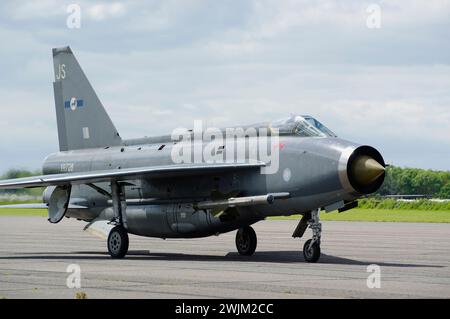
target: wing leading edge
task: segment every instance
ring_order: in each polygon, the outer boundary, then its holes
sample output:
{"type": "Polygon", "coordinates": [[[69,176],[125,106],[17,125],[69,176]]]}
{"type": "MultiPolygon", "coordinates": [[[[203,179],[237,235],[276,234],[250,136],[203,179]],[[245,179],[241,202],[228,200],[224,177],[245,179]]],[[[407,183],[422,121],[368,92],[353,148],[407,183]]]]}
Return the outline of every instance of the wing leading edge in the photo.
{"type": "Polygon", "coordinates": [[[7,180],[0,180],[0,189],[14,189],[66,185],[70,184],[72,185],[103,182],[108,182],[112,180],[121,181],[136,179],[179,177],[182,176],[189,176],[197,174],[218,173],[236,170],[255,169],[264,167],[266,163],[260,162],[252,163],[219,163],[209,164],[205,163],[199,164],[187,164],[160,166],[143,167],[120,169],[68,173],[45,175],[7,180]]]}

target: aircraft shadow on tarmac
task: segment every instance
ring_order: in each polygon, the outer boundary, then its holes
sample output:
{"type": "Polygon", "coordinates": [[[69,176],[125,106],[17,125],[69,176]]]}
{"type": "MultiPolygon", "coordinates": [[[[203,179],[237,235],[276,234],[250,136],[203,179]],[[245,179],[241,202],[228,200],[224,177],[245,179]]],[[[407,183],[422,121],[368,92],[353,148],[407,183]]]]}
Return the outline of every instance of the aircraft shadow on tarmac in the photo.
{"type": "MultiPolygon", "coordinates": [[[[282,263],[305,263],[303,256],[301,251],[266,251],[256,252],[252,257],[242,256],[235,252],[229,252],[224,256],[204,255],[200,255],[177,253],[155,253],[143,251],[129,251],[125,260],[139,260],[180,261],[217,262],[259,262],[282,263]]],[[[66,260],[66,259],[75,260],[81,260],[110,259],[109,255],[104,252],[87,251],[69,252],[22,253],[21,255],[7,256],[1,256],[0,260],[17,259],[66,260]]],[[[375,262],[362,261],[329,255],[322,254],[318,264],[353,265],[366,266],[375,263],[380,266],[395,267],[415,267],[438,268],[445,268],[445,266],[435,265],[403,263],[375,262]]]]}

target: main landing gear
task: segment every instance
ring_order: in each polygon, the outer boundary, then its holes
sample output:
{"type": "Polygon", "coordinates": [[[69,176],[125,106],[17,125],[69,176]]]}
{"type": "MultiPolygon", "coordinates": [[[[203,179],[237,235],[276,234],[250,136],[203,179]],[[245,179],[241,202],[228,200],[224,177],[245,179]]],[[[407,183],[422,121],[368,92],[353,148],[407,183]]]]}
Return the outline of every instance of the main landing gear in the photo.
{"type": "Polygon", "coordinates": [[[129,240],[127,232],[122,226],[118,225],[113,228],[110,232],[107,241],[108,251],[112,258],[124,258],[127,253],[129,245],[129,240]]]}
{"type": "MultiPolygon", "coordinates": [[[[303,216],[294,232],[292,236],[295,238],[299,238],[303,236],[307,228],[311,228],[313,234],[312,238],[306,241],[303,247],[303,254],[305,261],[314,263],[319,260],[321,253],[320,245],[321,241],[322,226],[320,222],[319,213],[320,215],[320,209],[316,209],[303,216]]],[[[256,249],[257,243],[257,237],[253,228],[249,226],[246,226],[239,229],[236,234],[236,240],[235,240],[237,249],[240,255],[247,256],[253,255],[256,249]]]]}
{"type": "Polygon", "coordinates": [[[113,204],[114,218],[111,223],[116,225],[110,232],[107,241],[108,252],[112,258],[123,258],[127,254],[129,245],[129,239],[128,234],[126,229],[127,227],[126,214],[125,215],[126,207],[124,186],[114,181],[111,184],[111,195],[113,204]]]}
{"type": "Polygon", "coordinates": [[[257,245],[257,238],[256,234],[254,230],[251,226],[246,226],[244,227],[239,229],[237,233],[236,234],[236,238],[235,240],[237,249],[240,255],[246,256],[250,256],[253,255],[256,249],[257,245]]]}
{"type": "Polygon", "coordinates": [[[320,209],[312,210],[309,214],[305,214],[300,221],[293,235],[294,238],[298,238],[302,237],[307,228],[311,228],[313,235],[312,239],[307,240],[304,245],[303,249],[303,253],[304,259],[308,262],[314,263],[318,261],[320,257],[321,253],[320,244],[321,240],[322,226],[320,222],[319,213],[320,215],[320,209]]]}

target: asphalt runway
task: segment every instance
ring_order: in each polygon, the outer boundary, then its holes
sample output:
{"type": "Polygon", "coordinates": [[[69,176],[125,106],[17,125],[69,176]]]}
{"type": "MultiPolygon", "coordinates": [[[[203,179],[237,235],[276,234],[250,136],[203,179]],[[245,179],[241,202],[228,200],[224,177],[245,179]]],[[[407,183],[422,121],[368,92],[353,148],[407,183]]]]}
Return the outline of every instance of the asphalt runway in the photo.
{"type": "Polygon", "coordinates": [[[323,222],[322,257],[318,264],[305,263],[302,254],[303,242],[311,236],[310,229],[304,239],[292,239],[291,235],[296,225],[296,221],[266,221],[258,223],[254,227],[258,235],[258,248],[254,257],[241,257],[236,252],[234,244],[234,232],[217,237],[189,240],[163,240],[130,236],[130,253],[125,260],[112,260],[106,253],[106,242],[82,231],[85,223],[66,219],[57,225],[51,225],[42,217],[0,217],[0,298],[74,298],[77,292],[85,292],[88,298],[419,298],[450,298],[450,224],[331,222],[323,222]],[[79,264],[81,271],[81,289],[68,288],[66,282],[69,275],[66,271],[69,264],[79,264]],[[380,288],[367,288],[368,271],[366,267],[372,263],[380,266],[380,288]]]}

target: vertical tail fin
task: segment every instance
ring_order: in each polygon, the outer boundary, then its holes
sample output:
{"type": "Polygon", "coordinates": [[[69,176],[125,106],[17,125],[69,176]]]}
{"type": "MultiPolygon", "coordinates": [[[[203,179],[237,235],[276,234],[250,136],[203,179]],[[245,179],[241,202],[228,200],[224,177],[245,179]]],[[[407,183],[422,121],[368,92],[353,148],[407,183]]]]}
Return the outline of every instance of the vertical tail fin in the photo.
{"type": "Polygon", "coordinates": [[[108,115],[72,52],[71,47],[53,48],[53,57],[55,76],[55,82],[53,83],[60,149],[62,151],[90,148],[122,145],[122,140],[108,115]]]}

